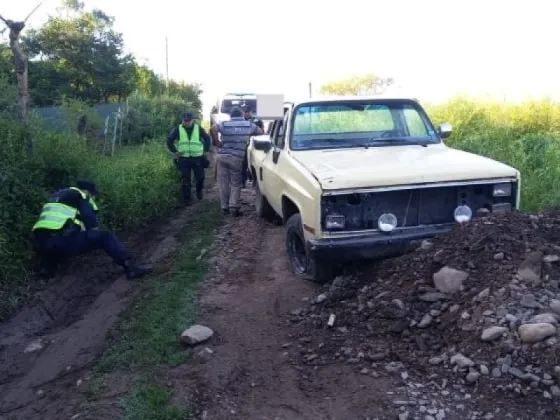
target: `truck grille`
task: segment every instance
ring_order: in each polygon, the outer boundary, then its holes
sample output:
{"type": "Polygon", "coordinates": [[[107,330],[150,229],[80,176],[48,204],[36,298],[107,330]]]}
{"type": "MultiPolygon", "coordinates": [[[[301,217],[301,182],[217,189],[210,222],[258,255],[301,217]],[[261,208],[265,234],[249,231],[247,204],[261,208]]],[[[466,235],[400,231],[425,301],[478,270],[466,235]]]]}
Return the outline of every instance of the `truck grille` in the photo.
{"type": "Polygon", "coordinates": [[[336,229],[336,231],[355,231],[373,229],[377,229],[378,218],[384,213],[392,213],[397,217],[398,223],[397,227],[409,227],[454,223],[454,211],[458,205],[468,205],[474,213],[481,208],[486,208],[490,210],[497,204],[511,204],[511,208],[515,208],[517,190],[514,182],[511,196],[505,197],[493,197],[493,184],[486,183],[455,186],[441,186],[429,188],[407,189],[322,196],[322,228],[326,231],[325,222],[326,216],[336,214],[345,216],[346,222],[344,229],[336,229]]]}

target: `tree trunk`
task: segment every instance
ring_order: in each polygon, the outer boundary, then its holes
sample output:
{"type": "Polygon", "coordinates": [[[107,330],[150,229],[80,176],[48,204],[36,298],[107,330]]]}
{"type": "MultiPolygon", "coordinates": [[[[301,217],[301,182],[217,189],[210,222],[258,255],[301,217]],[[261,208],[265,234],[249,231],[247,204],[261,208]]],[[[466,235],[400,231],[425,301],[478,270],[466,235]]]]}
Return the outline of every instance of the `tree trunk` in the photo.
{"type": "Polygon", "coordinates": [[[23,49],[19,41],[19,37],[25,26],[25,22],[15,22],[11,20],[7,20],[0,16],[0,20],[4,22],[9,29],[9,36],[10,46],[13,56],[13,63],[15,68],[17,80],[18,94],[19,115],[23,125],[28,149],[30,153],[33,151],[33,142],[28,128],[28,104],[29,100],[28,85],[28,58],[23,49]]]}

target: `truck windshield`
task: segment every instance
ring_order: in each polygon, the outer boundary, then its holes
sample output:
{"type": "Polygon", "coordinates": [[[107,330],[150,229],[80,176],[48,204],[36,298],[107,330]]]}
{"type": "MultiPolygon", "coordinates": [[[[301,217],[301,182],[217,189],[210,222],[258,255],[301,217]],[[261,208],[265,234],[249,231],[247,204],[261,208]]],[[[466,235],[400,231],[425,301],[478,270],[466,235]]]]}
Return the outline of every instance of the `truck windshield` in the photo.
{"type": "Polygon", "coordinates": [[[290,145],[293,150],[302,150],[355,147],[379,147],[400,144],[431,144],[438,143],[439,139],[432,125],[418,104],[412,101],[392,100],[371,100],[369,101],[354,101],[331,103],[309,104],[301,105],[296,108],[290,145]]]}
{"type": "Polygon", "coordinates": [[[245,99],[239,98],[241,99],[224,99],[221,104],[220,112],[223,113],[230,114],[233,107],[240,107],[242,110],[244,106],[249,105],[254,113],[256,110],[256,99],[245,99]]]}

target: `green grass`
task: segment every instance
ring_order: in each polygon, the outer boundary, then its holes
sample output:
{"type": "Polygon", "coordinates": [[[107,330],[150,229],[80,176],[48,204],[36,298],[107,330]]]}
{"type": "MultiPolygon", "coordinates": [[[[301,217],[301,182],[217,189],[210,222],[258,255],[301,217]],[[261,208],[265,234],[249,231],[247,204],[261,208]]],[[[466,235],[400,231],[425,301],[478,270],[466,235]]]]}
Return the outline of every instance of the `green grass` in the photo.
{"type": "Polygon", "coordinates": [[[107,373],[119,370],[131,371],[142,370],[163,365],[173,366],[183,363],[190,352],[178,341],[182,331],[195,321],[197,313],[197,301],[196,296],[199,284],[207,272],[206,258],[197,259],[203,249],[208,249],[211,245],[220,219],[219,207],[215,202],[211,202],[184,226],[184,244],[176,259],[176,263],[171,271],[141,283],[138,295],[118,328],[118,338],[103,355],[99,363],[99,372],[107,373]]]}
{"type": "Polygon", "coordinates": [[[132,391],[123,401],[124,415],[124,420],[185,420],[194,418],[192,413],[187,409],[177,407],[170,404],[170,396],[168,390],[159,385],[151,384],[142,384],[132,391]]]}
{"type": "MultiPolygon", "coordinates": [[[[180,333],[195,322],[198,314],[198,289],[207,272],[207,264],[208,254],[202,251],[211,248],[216,232],[220,227],[222,218],[216,201],[210,201],[192,209],[194,217],[190,218],[180,232],[180,249],[169,260],[174,261],[168,271],[157,276],[151,276],[139,282],[133,301],[110,339],[110,344],[96,365],[93,377],[89,384],[87,395],[90,402],[96,400],[101,392],[110,382],[110,376],[123,374],[130,378],[132,390],[122,401],[125,419],[190,419],[189,409],[170,406],[168,392],[157,380],[158,374],[167,368],[179,365],[187,361],[191,352],[189,348],[180,342],[180,333]]],[[[159,271],[164,271],[167,267],[155,267],[159,271]]]]}

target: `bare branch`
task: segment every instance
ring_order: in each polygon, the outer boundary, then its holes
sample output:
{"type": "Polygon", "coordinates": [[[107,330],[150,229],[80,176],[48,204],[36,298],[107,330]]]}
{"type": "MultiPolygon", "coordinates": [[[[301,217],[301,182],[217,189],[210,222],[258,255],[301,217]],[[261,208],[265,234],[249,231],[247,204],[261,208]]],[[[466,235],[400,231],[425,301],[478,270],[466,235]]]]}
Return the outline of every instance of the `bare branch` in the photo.
{"type": "Polygon", "coordinates": [[[26,23],[31,16],[31,15],[35,13],[35,12],[42,4],[42,2],[39,2],[35,8],[30,12],[26,18],[25,17],[24,23],[26,23]]]}
{"type": "Polygon", "coordinates": [[[8,25],[8,20],[6,20],[1,14],[0,16],[0,20],[2,20],[8,27],[9,23],[8,25]]]}

